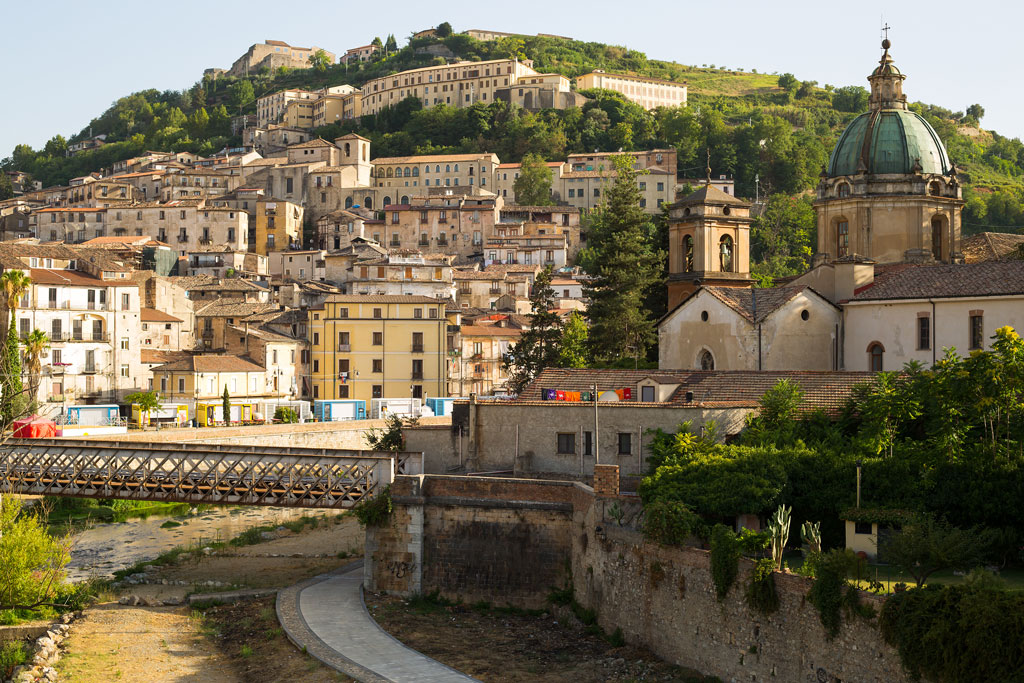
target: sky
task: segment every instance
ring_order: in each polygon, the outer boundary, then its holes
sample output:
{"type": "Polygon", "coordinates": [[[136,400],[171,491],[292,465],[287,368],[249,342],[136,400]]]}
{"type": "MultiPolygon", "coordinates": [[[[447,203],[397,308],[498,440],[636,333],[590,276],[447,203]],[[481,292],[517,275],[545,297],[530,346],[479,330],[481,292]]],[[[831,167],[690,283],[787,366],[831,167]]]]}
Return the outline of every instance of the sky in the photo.
{"type": "Polygon", "coordinates": [[[142,89],[184,90],[200,79],[205,67],[228,67],[254,43],[273,38],[304,47],[314,44],[337,54],[393,32],[401,46],[411,33],[449,20],[455,31],[477,28],[529,34],[541,32],[638,49],[654,59],[794,74],[797,78],[835,86],[862,85],[880,57],[881,21],[890,24],[891,55],[907,78],[903,87],[910,101],[923,101],[961,112],[973,102],[985,107],[983,127],[1009,137],[1024,137],[1024,89],[1018,87],[1024,54],[1019,28],[1024,21],[1024,3],[934,1],[930,3],[877,2],[843,3],[734,0],[728,3],[657,0],[637,6],[620,1],[560,2],[525,0],[503,3],[453,0],[443,3],[391,0],[381,13],[365,2],[285,3],[268,1],[145,3],[0,0],[0,15],[4,16],[6,55],[0,70],[9,98],[0,110],[0,157],[7,157],[19,142],[38,148],[55,134],[74,135],[120,97],[142,89]]]}

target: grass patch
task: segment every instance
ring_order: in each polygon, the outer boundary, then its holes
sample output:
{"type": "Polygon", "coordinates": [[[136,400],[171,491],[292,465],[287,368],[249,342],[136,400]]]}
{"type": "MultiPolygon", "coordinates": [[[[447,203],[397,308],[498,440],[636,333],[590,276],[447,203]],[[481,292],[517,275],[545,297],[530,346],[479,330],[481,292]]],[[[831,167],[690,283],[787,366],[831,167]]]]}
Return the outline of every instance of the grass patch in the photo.
{"type": "Polygon", "coordinates": [[[450,600],[441,596],[439,589],[429,593],[418,593],[411,596],[407,603],[411,609],[420,614],[426,614],[436,612],[448,607],[454,606],[459,603],[450,600]]]}
{"type": "Polygon", "coordinates": [[[28,659],[28,653],[24,643],[20,641],[4,642],[0,647],[0,679],[5,679],[9,677],[15,667],[25,663],[28,659]]]}
{"type": "Polygon", "coordinates": [[[170,520],[163,522],[160,526],[160,528],[175,528],[183,525],[179,522],[170,520]]]}
{"type": "Polygon", "coordinates": [[[240,657],[247,658],[252,656],[253,652],[252,648],[248,645],[242,645],[240,649],[240,657]]]}

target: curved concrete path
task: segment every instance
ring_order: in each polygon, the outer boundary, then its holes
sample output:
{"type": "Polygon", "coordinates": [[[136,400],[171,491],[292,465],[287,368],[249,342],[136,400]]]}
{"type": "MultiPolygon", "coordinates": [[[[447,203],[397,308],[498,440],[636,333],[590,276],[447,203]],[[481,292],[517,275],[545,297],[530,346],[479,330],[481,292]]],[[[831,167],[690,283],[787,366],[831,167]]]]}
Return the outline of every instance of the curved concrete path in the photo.
{"type": "Polygon", "coordinates": [[[276,603],[278,618],[291,641],[321,662],[358,680],[371,683],[468,683],[476,680],[407,647],[383,630],[369,614],[362,599],[362,561],[333,573],[322,575],[280,591],[276,603]]]}

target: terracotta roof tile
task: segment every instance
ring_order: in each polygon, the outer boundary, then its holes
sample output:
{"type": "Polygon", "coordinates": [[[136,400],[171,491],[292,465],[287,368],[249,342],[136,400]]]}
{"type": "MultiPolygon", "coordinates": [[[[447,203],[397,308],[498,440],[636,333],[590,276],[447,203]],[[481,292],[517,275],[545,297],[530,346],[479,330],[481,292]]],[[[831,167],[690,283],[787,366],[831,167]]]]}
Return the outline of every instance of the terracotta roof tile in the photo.
{"type": "Polygon", "coordinates": [[[912,266],[897,270],[884,278],[876,278],[874,283],[859,290],[850,301],[858,301],[991,296],[1024,295],[1024,261],[991,261],[964,265],[952,264],[922,265],[912,266]]]}
{"type": "Polygon", "coordinates": [[[219,355],[205,354],[191,356],[159,366],[153,369],[154,372],[165,371],[178,371],[202,373],[237,372],[265,372],[264,368],[250,361],[234,355],[219,355]]]}

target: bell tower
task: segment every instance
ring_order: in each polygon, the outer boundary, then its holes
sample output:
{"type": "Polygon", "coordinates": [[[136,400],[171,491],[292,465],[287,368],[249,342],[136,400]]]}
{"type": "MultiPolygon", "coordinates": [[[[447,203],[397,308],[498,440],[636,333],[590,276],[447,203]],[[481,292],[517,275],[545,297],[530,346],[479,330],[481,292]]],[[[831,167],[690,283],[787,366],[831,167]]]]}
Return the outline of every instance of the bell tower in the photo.
{"type": "Polygon", "coordinates": [[[669,310],[702,285],[737,287],[749,287],[752,283],[749,272],[750,226],[750,205],[712,186],[709,166],[705,186],[688,196],[675,202],[670,209],[669,237],[670,245],[669,253],[668,302],[669,310]]]}

